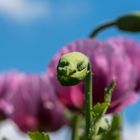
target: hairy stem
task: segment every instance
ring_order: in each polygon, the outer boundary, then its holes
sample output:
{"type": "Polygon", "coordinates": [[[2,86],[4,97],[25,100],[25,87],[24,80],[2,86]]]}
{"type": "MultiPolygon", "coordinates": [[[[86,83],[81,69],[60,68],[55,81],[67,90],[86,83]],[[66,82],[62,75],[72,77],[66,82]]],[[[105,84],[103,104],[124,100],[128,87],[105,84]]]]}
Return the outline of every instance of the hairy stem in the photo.
{"type": "Polygon", "coordinates": [[[86,126],[86,140],[91,140],[90,135],[90,128],[92,121],[92,116],[91,112],[92,108],[92,74],[93,73],[89,72],[86,77],[85,80],[85,112],[86,126]]]}
{"type": "Polygon", "coordinates": [[[75,115],[73,119],[72,128],[72,138],[70,139],[75,140],[79,140],[79,130],[78,132],[79,129],[79,125],[81,124],[80,120],[81,122],[81,116],[79,115],[75,115]]]}
{"type": "MultiPolygon", "coordinates": [[[[113,121],[112,121],[113,124],[112,124],[112,131],[114,130],[116,130],[116,139],[115,140],[122,140],[122,118],[123,118],[122,113],[118,113],[118,114],[116,114],[113,116],[113,121]]],[[[114,133],[112,132],[112,133],[114,133]]]]}
{"type": "Polygon", "coordinates": [[[117,23],[114,21],[110,21],[108,22],[107,22],[103,24],[102,24],[99,26],[94,30],[93,30],[89,36],[90,38],[94,38],[100,31],[112,26],[113,26],[117,23]]]}

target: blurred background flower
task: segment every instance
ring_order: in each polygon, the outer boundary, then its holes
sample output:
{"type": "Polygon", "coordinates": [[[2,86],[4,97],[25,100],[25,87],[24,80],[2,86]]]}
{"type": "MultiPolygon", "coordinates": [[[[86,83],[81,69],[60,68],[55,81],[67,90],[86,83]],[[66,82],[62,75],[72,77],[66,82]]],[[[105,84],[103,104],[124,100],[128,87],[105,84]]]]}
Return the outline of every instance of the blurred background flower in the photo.
{"type": "MultiPolygon", "coordinates": [[[[54,86],[54,89],[56,94],[62,103],[66,106],[71,109],[80,109],[83,107],[84,103],[83,92],[84,94],[84,88],[83,83],[79,84],[79,85],[67,87],[63,87],[59,82],[57,78],[57,72],[56,74],[57,65],[61,56],[69,52],[73,52],[75,51],[84,53],[90,59],[91,67],[92,65],[93,79],[93,104],[96,104],[98,102],[103,102],[104,100],[104,91],[107,86],[111,83],[112,80],[116,81],[116,87],[112,97],[112,100],[111,105],[108,111],[108,113],[114,113],[122,111],[127,105],[132,103],[136,100],[138,96],[137,93],[140,89],[139,84],[139,77],[138,79],[139,71],[135,68],[139,68],[137,64],[133,65],[133,60],[131,63],[131,58],[133,51],[129,53],[127,53],[126,48],[128,51],[131,46],[128,42],[133,42],[132,41],[128,39],[120,39],[114,38],[114,39],[107,41],[98,41],[94,39],[84,39],[78,40],[67,45],[61,50],[59,51],[50,63],[48,67],[48,77],[50,77],[50,80],[54,86]]],[[[133,48],[137,50],[138,49],[140,48],[140,43],[139,45],[135,43],[137,45],[132,44],[133,48]]],[[[140,53],[136,57],[135,55],[135,59],[139,59],[140,53]]]]}
{"type": "MultiPolygon", "coordinates": [[[[117,17],[122,14],[127,13],[131,11],[140,10],[139,4],[140,4],[139,0],[132,1],[128,0],[122,0],[114,1],[110,0],[106,1],[96,0],[95,1],[91,0],[83,1],[85,0],[69,0],[67,1],[63,0],[59,1],[43,0],[4,0],[0,0],[0,51],[0,66],[1,72],[9,71],[14,68],[28,73],[32,72],[37,73],[41,73],[46,70],[49,62],[58,51],[66,44],[78,38],[84,38],[88,36],[91,31],[100,23],[109,19],[113,19],[117,17]]],[[[135,124],[139,125],[139,120],[140,116],[137,112],[140,106],[140,102],[137,102],[137,104],[130,106],[124,110],[124,119],[126,124],[134,125],[133,129],[135,128],[135,124]]],[[[99,34],[98,38],[102,40],[106,39],[110,36],[124,35],[139,40],[139,34],[132,34],[124,33],[120,32],[114,28],[105,31],[99,34]]],[[[15,140],[20,140],[19,136],[18,138],[12,133],[8,138],[12,138],[15,140]]],[[[6,128],[2,128],[0,135],[8,133],[6,128]]],[[[60,136],[61,140],[62,140],[64,133],[60,136]]],[[[133,136],[137,134],[136,133],[131,135],[133,136]]],[[[140,138],[134,140],[139,140],[140,138]]],[[[53,138],[56,139],[56,137],[53,138]]]]}
{"type": "Polygon", "coordinates": [[[116,38],[112,39],[109,40],[109,41],[112,45],[114,44],[118,46],[116,47],[119,47],[124,48],[130,60],[133,65],[133,69],[134,67],[137,73],[137,84],[135,88],[136,91],[139,91],[140,89],[140,65],[139,61],[140,53],[140,44],[136,41],[131,39],[123,38],[114,39],[116,38]]]}
{"type": "Polygon", "coordinates": [[[37,130],[52,131],[56,130],[61,127],[66,123],[66,120],[63,113],[64,113],[64,109],[57,99],[53,91],[53,88],[46,75],[39,75],[29,74],[14,72],[8,72],[10,73],[1,74],[0,77],[0,84],[1,88],[0,95],[0,109],[2,113],[3,111],[4,116],[14,121],[22,131],[27,132],[33,130],[37,130]]]}

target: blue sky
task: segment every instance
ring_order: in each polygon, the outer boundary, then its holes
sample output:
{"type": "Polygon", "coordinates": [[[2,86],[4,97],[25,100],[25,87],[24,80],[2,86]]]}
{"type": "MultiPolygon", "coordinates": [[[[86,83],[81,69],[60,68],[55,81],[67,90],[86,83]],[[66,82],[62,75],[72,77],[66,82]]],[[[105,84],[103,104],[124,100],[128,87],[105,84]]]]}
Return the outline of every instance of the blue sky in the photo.
{"type": "MultiPolygon", "coordinates": [[[[40,73],[46,71],[48,63],[55,53],[66,44],[70,42],[79,38],[84,38],[88,36],[92,29],[93,29],[98,25],[103,22],[117,17],[128,12],[140,10],[140,0],[116,0],[118,1],[110,0],[52,0],[54,1],[48,0],[1,0],[0,3],[0,72],[7,71],[12,69],[16,69],[20,71],[29,72],[40,73]]],[[[140,106],[140,101],[138,103],[132,106],[128,107],[125,111],[125,118],[128,122],[132,123],[136,123],[136,121],[140,121],[140,114],[138,113],[140,106]]],[[[119,36],[121,35],[130,37],[139,40],[140,34],[123,33],[114,28],[102,32],[97,38],[100,39],[105,39],[114,36],[119,36]]]]}

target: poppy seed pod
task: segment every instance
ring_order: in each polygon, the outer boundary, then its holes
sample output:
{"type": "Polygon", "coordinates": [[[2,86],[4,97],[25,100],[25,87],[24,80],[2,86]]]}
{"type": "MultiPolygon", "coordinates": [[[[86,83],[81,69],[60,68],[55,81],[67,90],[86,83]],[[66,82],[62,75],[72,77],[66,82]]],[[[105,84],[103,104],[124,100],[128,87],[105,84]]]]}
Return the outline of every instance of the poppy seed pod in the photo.
{"type": "Polygon", "coordinates": [[[116,22],[117,27],[121,30],[131,32],[139,32],[140,30],[140,12],[136,12],[132,13],[119,17],[116,22]]]}
{"type": "Polygon", "coordinates": [[[87,57],[83,54],[79,52],[71,52],[73,53],[69,53],[62,56],[59,61],[57,68],[57,75],[58,79],[62,85],[66,86],[78,84],[80,81],[84,79],[89,71],[89,61],[87,57]]]}

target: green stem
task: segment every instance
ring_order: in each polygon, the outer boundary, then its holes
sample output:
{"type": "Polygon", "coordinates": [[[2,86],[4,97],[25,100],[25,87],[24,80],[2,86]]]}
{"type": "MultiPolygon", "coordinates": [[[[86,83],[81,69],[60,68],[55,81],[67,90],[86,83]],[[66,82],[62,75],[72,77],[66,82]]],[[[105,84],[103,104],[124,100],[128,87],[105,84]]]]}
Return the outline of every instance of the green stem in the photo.
{"type": "Polygon", "coordinates": [[[112,120],[111,124],[110,129],[103,137],[101,140],[122,140],[122,114],[120,113],[116,114],[114,114],[112,120]]]}
{"type": "Polygon", "coordinates": [[[102,24],[99,26],[94,30],[92,31],[94,32],[90,32],[92,33],[88,36],[91,38],[94,38],[100,31],[112,26],[113,26],[117,23],[114,21],[111,21],[107,22],[103,24],[102,24]]]}
{"type": "Polygon", "coordinates": [[[92,116],[91,112],[92,108],[92,74],[93,73],[89,72],[86,77],[85,80],[85,112],[86,126],[86,140],[91,140],[90,135],[90,128],[92,121],[92,116]]]}
{"type": "Polygon", "coordinates": [[[79,140],[79,133],[78,128],[79,130],[79,125],[81,124],[80,120],[81,122],[81,116],[79,115],[75,115],[73,119],[72,128],[72,138],[70,139],[75,140],[79,140]]]}
{"type": "Polygon", "coordinates": [[[119,125],[120,131],[119,136],[120,140],[122,140],[122,127],[123,115],[121,112],[119,115],[119,125]]]}
{"type": "MultiPolygon", "coordinates": [[[[115,114],[113,117],[112,124],[112,131],[114,130],[116,130],[116,136],[115,140],[122,140],[122,117],[123,119],[122,115],[123,117],[122,113],[117,113],[119,114],[115,114]]],[[[111,134],[112,133],[114,132],[111,132],[111,134]]]]}

